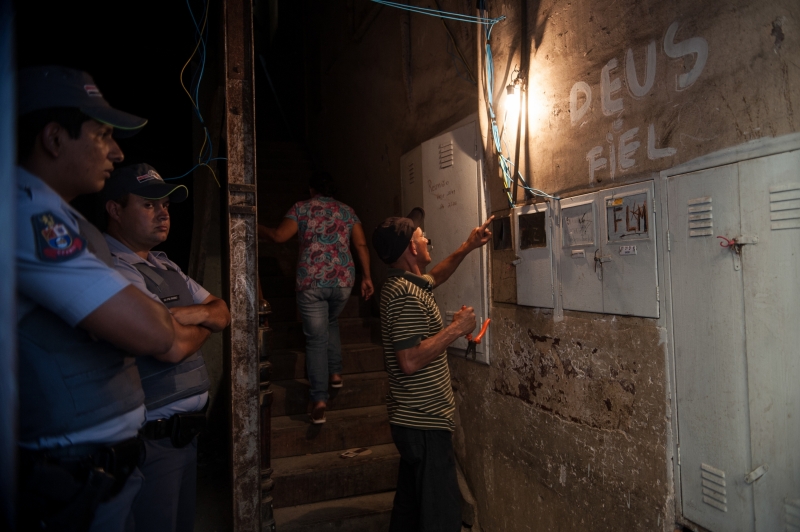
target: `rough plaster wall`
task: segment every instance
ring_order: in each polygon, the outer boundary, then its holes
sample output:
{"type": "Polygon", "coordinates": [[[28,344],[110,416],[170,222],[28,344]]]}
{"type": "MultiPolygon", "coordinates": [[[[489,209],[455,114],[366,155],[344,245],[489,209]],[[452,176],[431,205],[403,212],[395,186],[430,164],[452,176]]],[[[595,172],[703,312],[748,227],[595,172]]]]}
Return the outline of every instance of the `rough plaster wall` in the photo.
{"type": "MultiPolygon", "coordinates": [[[[354,207],[363,224],[368,241],[375,226],[388,216],[401,215],[399,175],[401,155],[476,110],[476,86],[458,77],[448,50],[449,37],[438,19],[416,15],[410,17],[404,12],[367,3],[362,11],[353,13],[356,28],[369,16],[371,8],[381,10],[359,42],[355,42],[348,22],[350,15],[342,2],[328,2],[321,38],[322,112],[316,120],[315,136],[321,162],[338,179],[340,199],[354,207]]],[[[450,24],[451,31],[474,72],[474,28],[450,24]]],[[[439,0],[443,9],[466,12],[468,3],[463,0],[439,0]]],[[[374,254],[372,261],[373,276],[380,280],[386,271],[384,266],[374,254]]]]}
{"type": "Polygon", "coordinates": [[[554,323],[551,313],[509,305],[496,305],[493,310],[493,360],[489,369],[451,357],[451,367],[459,413],[456,450],[479,505],[481,525],[484,531],[662,530],[671,518],[665,462],[666,453],[667,407],[665,400],[664,349],[665,332],[649,320],[570,312],[561,323],[554,323]]]}

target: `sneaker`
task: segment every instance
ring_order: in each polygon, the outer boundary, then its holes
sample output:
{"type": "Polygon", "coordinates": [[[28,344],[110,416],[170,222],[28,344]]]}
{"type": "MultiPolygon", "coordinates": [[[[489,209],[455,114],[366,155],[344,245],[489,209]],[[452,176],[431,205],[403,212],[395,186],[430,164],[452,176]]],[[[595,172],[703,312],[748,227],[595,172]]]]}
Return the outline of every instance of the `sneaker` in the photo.
{"type": "Polygon", "coordinates": [[[338,389],[343,387],[343,380],[340,374],[333,374],[330,378],[330,386],[331,388],[338,389]]]}
{"type": "Polygon", "coordinates": [[[314,424],[324,424],[326,421],[325,414],[326,404],[323,400],[315,403],[311,413],[309,414],[311,423],[314,424]]]}

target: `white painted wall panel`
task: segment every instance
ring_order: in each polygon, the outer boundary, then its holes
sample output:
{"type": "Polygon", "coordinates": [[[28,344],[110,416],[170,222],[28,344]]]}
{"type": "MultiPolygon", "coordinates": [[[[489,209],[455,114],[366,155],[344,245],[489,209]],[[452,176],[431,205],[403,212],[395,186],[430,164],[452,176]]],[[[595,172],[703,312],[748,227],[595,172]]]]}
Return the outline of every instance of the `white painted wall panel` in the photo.
{"type": "MultiPolygon", "coordinates": [[[[404,214],[415,206],[421,206],[426,212],[424,231],[433,243],[431,267],[439,263],[457,249],[469,235],[470,231],[486,220],[486,210],[476,121],[465,125],[431,139],[401,158],[401,182],[404,214]]],[[[434,289],[434,295],[446,324],[463,305],[474,307],[480,325],[489,315],[487,251],[486,246],[469,254],[446,283],[434,289]]],[[[476,360],[488,364],[491,326],[477,349],[476,360]]],[[[451,353],[462,355],[467,346],[466,339],[460,338],[451,345],[451,353]]]]}
{"type": "Polygon", "coordinates": [[[602,252],[603,302],[603,312],[613,314],[659,318],[658,283],[655,237],[655,219],[653,195],[653,181],[610,189],[600,193],[604,231],[601,239],[604,243],[602,252]]]}
{"type": "Polygon", "coordinates": [[[738,171],[736,164],[669,178],[668,195],[672,300],[683,513],[685,517],[713,531],[752,531],[754,524],[752,490],[743,480],[750,468],[749,418],[741,269],[736,270],[731,251],[720,247],[716,235],[735,235],[740,233],[738,171]],[[708,216],[712,226],[698,227],[698,216],[708,216]]]}
{"type": "Polygon", "coordinates": [[[513,217],[516,254],[520,261],[516,266],[517,288],[517,303],[521,305],[546,308],[554,308],[554,298],[553,237],[551,211],[549,203],[538,203],[538,204],[515,208],[513,217]]]}
{"type": "Polygon", "coordinates": [[[756,530],[760,532],[779,530],[800,530],[800,179],[800,150],[739,163],[741,210],[741,234],[758,242],[742,246],[742,263],[749,391],[752,467],[766,465],[769,471],[753,483],[756,530]]]}
{"type": "Polygon", "coordinates": [[[596,204],[596,194],[589,194],[561,200],[560,219],[561,240],[562,244],[560,265],[561,281],[561,296],[564,309],[592,312],[603,312],[603,288],[601,274],[596,268],[594,258],[600,252],[599,237],[599,228],[602,224],[598,219],[598,210],[596,204]]]}

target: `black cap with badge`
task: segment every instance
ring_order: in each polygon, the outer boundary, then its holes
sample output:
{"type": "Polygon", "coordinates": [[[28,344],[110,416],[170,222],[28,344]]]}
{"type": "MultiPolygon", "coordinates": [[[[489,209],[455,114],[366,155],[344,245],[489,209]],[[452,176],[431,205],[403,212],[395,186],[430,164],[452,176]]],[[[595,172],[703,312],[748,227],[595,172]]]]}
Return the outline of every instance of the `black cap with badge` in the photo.
{"type": "Polygon", "coordinates": [[[61,66],[38,66],[21,69],[18,74],[18,101],[17,108],[19,117],[31,112],[52,108],[76,108],[86,115],[100,122],[114,127],[114,137],[120,138],[134,135],[146,124],[148,120],[112,108],[103,97],[90,75],[85,72],[61,66]]]}
{"type": "Polygon", "coordinates": [[[188,189],[183,185],[171,185],[166,183],[153,167],[145,163],[141,163],[116,169],[106,183],[102,193],[103,201],[118,200],[127,194],[133,194],[148,199],[161,199],[169,196],[169,200],[174,203],[180,203],[188,198],[188,189]]]}
{"type": "Polygon", "coordinates": [[[416,207],[405,217],[392,217],[388,218],[374,230],[372,237],[373,246],[383,262],[390,265],[396,262],[404,252],[410,241],[415,230],[423,225],[425,213],[422,208],[416,207]]]}

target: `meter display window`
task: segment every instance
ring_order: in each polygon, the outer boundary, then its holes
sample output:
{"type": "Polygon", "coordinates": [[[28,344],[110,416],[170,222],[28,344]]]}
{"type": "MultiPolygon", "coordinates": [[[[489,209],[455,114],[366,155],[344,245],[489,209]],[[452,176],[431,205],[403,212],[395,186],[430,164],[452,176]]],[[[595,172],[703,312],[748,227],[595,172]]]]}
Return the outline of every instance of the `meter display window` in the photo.
{"type": "Polygon", "coordinates": [[[493,250],[500,250],[511,249],[513,246],[511,236],[511,218],[507,216],[500,218],[495,218],[492,222],[493,250]]]}
{"type": "Polygon", "coordinates": [[[520,249],[542,248],[547,246],[545,212],[535,213],[519,215],[520,249]]]}

